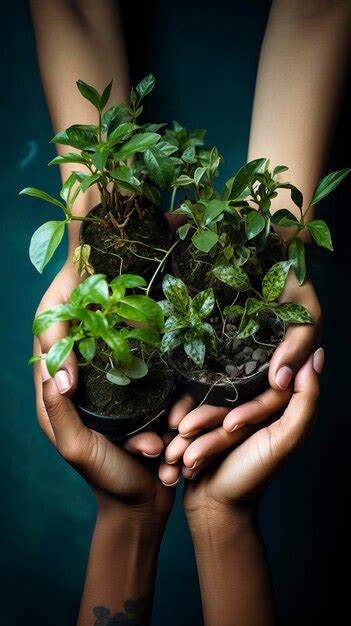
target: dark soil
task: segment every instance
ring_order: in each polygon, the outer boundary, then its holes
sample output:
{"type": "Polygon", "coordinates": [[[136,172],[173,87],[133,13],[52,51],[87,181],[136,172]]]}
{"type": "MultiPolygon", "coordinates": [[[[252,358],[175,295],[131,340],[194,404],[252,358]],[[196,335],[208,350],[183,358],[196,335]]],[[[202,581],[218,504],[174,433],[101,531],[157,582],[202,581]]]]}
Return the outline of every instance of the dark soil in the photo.
{"type": "Polygon", "coordinates": [[[225,386],[240,379],[248,378],[267,369],[272,355],[278,344],[282,341],[285,330],[283,324],[274,316],[269,315],[264,318],[260,329],[255,335],[243,340],[236,339],[238,321],[236,316],[228,316],[229,320],[222,336],[222,324],[219,317],[214,317],[209,320],[215,328],[218,337],[220,337],[218,349],[218,357],[206,356],[204,367],[200,370],[186,355],[182,347],[178,348],[171,353],[171,357],[179,368],[189,379],[193,379],[199,382],[211,385],[216,384],[225,386]]]}
{"type": "Polygon", "coordinates": [[[76,401],[88,409],[101,415],[126,417],[135,414],[144,414],[148,417],[164,402],[174,386],[174,374],[156,354],[148,360],[149,372],[145,377],[131,381],[130,385],[122,386],[110,383],[106,378],[104,373],[97,370],[91,365],[79,367],[79,382],[76,401]]]}
{"type": "MultiPolygon", "coordinates": [[[[110,218],[106,218],[106,225],[98,222],[82,222],[81,233],[81,242],[91,246],[90,262],[96,273],[103,273],[112,278],[122,272],[144,274],[156,267],[155,261],[162,259],[164,253],[154,249],[154,247],[165,250],[169,248],[171,237],[167,220],[155,206],[150,204],[142,207],[142,219],[136,210],[130,217],[129,222],[122,232],[116,228],[110,218]]],[[[92,210],[89,215],[97,217],[105,217],[103,208],[100,204],[92,210]]],[[[111,210],[113,217],[118,221],[116,212],[111,210]]]]}

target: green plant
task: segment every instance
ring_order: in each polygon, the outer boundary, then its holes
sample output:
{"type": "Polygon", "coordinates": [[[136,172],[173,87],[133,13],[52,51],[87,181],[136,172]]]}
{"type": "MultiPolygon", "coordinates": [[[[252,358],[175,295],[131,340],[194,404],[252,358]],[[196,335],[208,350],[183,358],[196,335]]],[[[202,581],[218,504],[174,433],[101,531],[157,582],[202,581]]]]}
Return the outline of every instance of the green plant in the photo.
{"type": "Polygon", "coordinates": [[[131,88],[128,102],[106,108],[111,93],[112,81],[100,95],[95,88],[78,79],[77,86],[82,96],[91,102],[97,113],[97,125],[76,124],[56,134],[50,142],[71,147],[76,150],[56,157],[48,165],[67,163],[78,164],[86,168],[86,172],[73,170],[60,191],[61,200],[55,198],[43,191],[30,187],[23,189],[20,193],[40,198],[59,207],[64,213],[64,221],[50,221],[42,225],[33,235],[30,246],[30,258],[40,273],[52,256],[63,236],[66,224],[74,220],[102,221],[111,225],[123,237],[132,215],[136,213],[140,221],[145,218],[146,209],[145,204],[158,206],[160,202],[160,191],[169,187],[175,175],[175,165],[169,154],[178,149],[164,140],[158,131],[166,124],[139,124],[139,117],[143,110],[142,100],[154,89],[155,78],[150,74],[135,87],[131,88]],[[100,217],[81,217],[73,214],[74,204],[80,192],[85,192],[93,185],[97,185],[101,198],[102,212],[100,217]]]}
{"type": "Polygon", "coordinates": [[[203,366],[206,350],[215,357],[217,353],[217,339],[215,330],[210,324],[204,321],[212,313],[215,303],[214,293],[212,287],[199,293],[193,299],[189,295],[186,285],[179,279],[168,274],[163,278],[162,287],[166,299],[158,303],[166,314],[165,331],[161,345],[161,351],[166,352],[174,349],[182,344],[186,354],[199,368],[203,366]]]}
{"type": "MultiPolygon", "coordinates": [[[[111,383],[119,385],[128,385],[132,379],[139,379],[148,373],[148,353],[144,346],[149,346],[153,349],[158,349],[160,344],[160,334],[163,330],[164,318],[161,307],[152,299],[142,294],[134,294],[126,295],[126,289],[146,288],[146,282],[142,277],[131,274],[120,275],[108,283],[104,275],[97,274],[89,277],[78,285],[71,294],[69,302],[44,311],[35,318],[33,325],[33,335],[39,335],[57,321],[72,321],[68,335],[52,345],[46,357],[46,364],[51,377],[55,374],[72,350],[76,348],[80,354],[80,366],[89,365],[103,372],[111,383]]],[[[29,362],[40,360],[40,356],[34,355],[29,362]]]]}
{"type": "MultiPolygon", "coordinates": [[[[348,173],[350,169],[334,172],[322,179],[315,189],[312,199],[304,210],[302,192],[289,182],[279,182],[278,176],[289,169],[285,166],[277,166],[271,172],[268,160],[262,158],[249,162],[240,169],[237,174],[226,182],[222,197],[218,196],[214,189],[208,186],[209,181],[202,177],[208,174],[201,172],[185,181],[192,189],[195,199],[187,198],[175,212],[186,216],[188,221],[178,229],[178,236],[183,240],[191,234],[194,255],[200,257],[208,254],[215,264],[231,263],[241,266],[247,265],[249,273],[258,274],[262,273],[259,255],[265,250],[273,235],[273,225],[288,230],[288,235],[285,240],[281,239],[281,247],[286,250],[300,284],[304,281],[306,274],[305,251],[304,242],[298,235],[306,229],[318,245],[332,250],[331,234],[327,225],[323,220],[306,221],[306,217],[310,207],[316,204],[334,189],[348,173]],[[279,189],[289,189],[294,203],[298,206],[300,213],[299,219],[288,210],[283,208],[274,213],[270,211],[272,198],[277,197],[279,189]]],[[[173,184],[179,186],[179,177],[173,184]]]]}

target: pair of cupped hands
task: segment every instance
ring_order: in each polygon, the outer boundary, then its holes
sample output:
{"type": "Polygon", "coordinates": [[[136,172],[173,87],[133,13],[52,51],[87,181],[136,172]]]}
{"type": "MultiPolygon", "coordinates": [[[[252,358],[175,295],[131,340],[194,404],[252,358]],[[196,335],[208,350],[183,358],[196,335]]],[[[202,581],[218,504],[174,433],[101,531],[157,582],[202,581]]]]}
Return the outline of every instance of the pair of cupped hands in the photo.
{"type": "MultiPolygon", "coordinates": [[[[121,446],[111,443],[106,437],[86,427],[82,422],[70,398],[76,387],[79,368],[72,353],[54,378],[50,378],[43,359],[35,365],[35,380],[38,418],[41,428],[58,451],[92,486],[100,507],[124,507],[169,513],[173,502],[175,487],[182,473],[186,480],[184,505],[189,512],[257,502],[263,488],[282,461],[297,445],[309,429],[312,422],[319,393],[318,375],[323,368],[324,352],[319,346],[320,308],[312,283],[307,281],[301,288],[291,272],[281,299],[298,302],[308,308],[314,319],[314,325],[289,326],[284,340],[276,350],[270,363],[269,374],[270,387],[256,398],[234,409],[205,405],[195,407],[192,398],[186,395],[178,399],[169,411],[168,424],[163,433],[142,432],[133,436],[121,446]]],[[[38,312],[68,300],[79,279],[71,262],[67,261],[45,294],[39,306],[38,312]]],[[[66,323],[58,323],[35,340],[34,353],[45,355],[52,344],[67,333],[66,323]]]]}

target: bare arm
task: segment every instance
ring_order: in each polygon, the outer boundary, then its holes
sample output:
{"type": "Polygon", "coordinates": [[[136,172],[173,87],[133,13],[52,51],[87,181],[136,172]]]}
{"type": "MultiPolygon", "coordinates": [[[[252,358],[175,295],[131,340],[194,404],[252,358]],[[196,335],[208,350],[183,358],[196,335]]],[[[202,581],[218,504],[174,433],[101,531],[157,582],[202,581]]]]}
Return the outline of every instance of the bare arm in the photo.
{"type": "MultiPolygon", "coordinates": [[[[333,128],[347,67],[350,37],[351,5],[349,1],[317,0],[274,0],[261,52],[256,86],[249,145],[249,160],[264,156],[269,157],[273,165],[282,164],[290,168],[289,179],[301,189],[306,201],[310,200],[314,188],[323,172],[330,138],[333,128]]],[[[298,210],[291,201],[287,190],[281,190],[276,208],[286,207],[297,214],[298,210]]]]}
{"type": "MultiPolygon", "coordinates": [[[[111,102],[117,103],[126,99],[128,91],[128,70],[118,6],[118,2],[111,0],[98,1],[94,0],[31,0],[30,4],[35,33],[39,64],[43,86],[54,131],[56,132],[76,123],[89,124],[96,123],[96,113],[90,103],[82,98],[74,82],[79,78],[92,85],[100,91],[113,79],[111,102]]],[[[76,214],[84,214],[99,201],[97,189],[92,189],[85,194],[81,194],[75,207],[76,214]]],[[[70,238],[71,248],[76,246],[79,225],[73,223],[70,227],[70,238]]],[[[62,164],[61,169],[62,180],[67,178],[71,171],[71,164],[62,164]]],[[[68,148],[58,146],[58,153],[68,152],[68,148]]]]}

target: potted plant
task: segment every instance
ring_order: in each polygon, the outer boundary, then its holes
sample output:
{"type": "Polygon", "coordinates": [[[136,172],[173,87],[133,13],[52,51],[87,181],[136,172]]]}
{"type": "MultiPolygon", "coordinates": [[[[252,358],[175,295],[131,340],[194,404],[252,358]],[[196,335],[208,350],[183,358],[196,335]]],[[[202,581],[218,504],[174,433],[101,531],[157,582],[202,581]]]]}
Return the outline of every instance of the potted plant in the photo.
{"type": "MultiPolygon", "coordinates": [[[[91,428],[118,440],[144,429],[161,418],[170,403],[175,389],[174,374],[160,353],[160,334],[163,330],[164,318],[161,307],[151,298],[145,295],[146,282],[143,277],[131,274],[121,274],[109,282],[104,275],[94,274],[81,282],[73,291],[68,302],[42,312],[34,319],[33,334],[39,335],[56,322],[64,320],[71,322],[68,334],[52,345],[46,357],[46,365],[50,375],[54,376],[73,349],[76,353],[80,372],[77,392],[73,400],[84,422],[91,428]],[[133,292],[126,294],[127,289],[133,292]]],[[[34,355],[29,362],[40,360],[42,356],[34,355]]]]}
{"type": "MultiPolygon", "coordinates": [[[[347,169],[331,173],[319,182],[305,211],[301,192],[289,182],[279,182],[278,177],[289,168],[281,165],[270,171],[268,159],[258,159],[247,164],[225,184],[225,191],[221,197],[212,186],[214,172],[209,165],[193,164],[191,175],[181,174],[174,182],[175,187],[184,186],[188,188],[187,196],[174,213],[186,216],[187,220],[177,231],[182,244],[173,249],[173,268],[176,276],[166,275],[163,281],[164,301],[160,303],[166,316],[165,331],[161,346],[162,351],[169,354],[169,363],[185,383],[189,392],[198,403],[235,406],[253,397],[267,386],[269,361],[275,348],[284,336],[286,324],[313,324],[311,314],[298,303],[279,301],[290,271],[294,271],[299,284],[303,285],[306,275],[305,242],[299,236],[301,232],[308,231],[317,245],[329,250],[333,249],[329,228],[323,220],[306,221],[308,210],[333,190],[351,170],[347,169]],[[293,202],[299,207],[299,218],[286,209],[270,212],[271,202],[281,188],[289,188],[293,202]]],[[[220,165],[217,158],[214,169],[220,165]]]]}
{"type": "Polygon", "coordinates": [[[75,257],[79,272],[101,272],[111,277],[123,272],[134,271],[144,275],[153,269],[167,251],[170,243],[170,233],[167,221],[159,209],[162,190],[168,189],[174,177],[175,167],[173,154],[178,147],[170,143],[158,133],[165,124],[139,124],[139,118],[143,110],[142,100],[154,89],[155,79],[150,73],[135,88],[131,88],[128,102],[106,108],[110,96],[112,81],[100,95],[95,88],[78,79],[77,86],[83,97],[89,100],[96,110],[97,125],[76,124],[56,134],[50,142],[70,146],[76,150],[54,158],[49,164],[77,163],[86,168],[86,172],[73,170],[60,191],[60,199],[54,198],[45,192],[31,187],[23,189],[20,193],[40,198],[59,207],[64,212],[64,219],[46,222],[33,235],[30,246],[30,257],[37,270],[41,273],[62,240],[66,225],[75,220],[81,220],[81,246],[76,250],[75,257]],[[74,205],[78,195],[87,191],[93,185],[97,185],[101,201],[86,217],[74,215],[74,205]]]}

